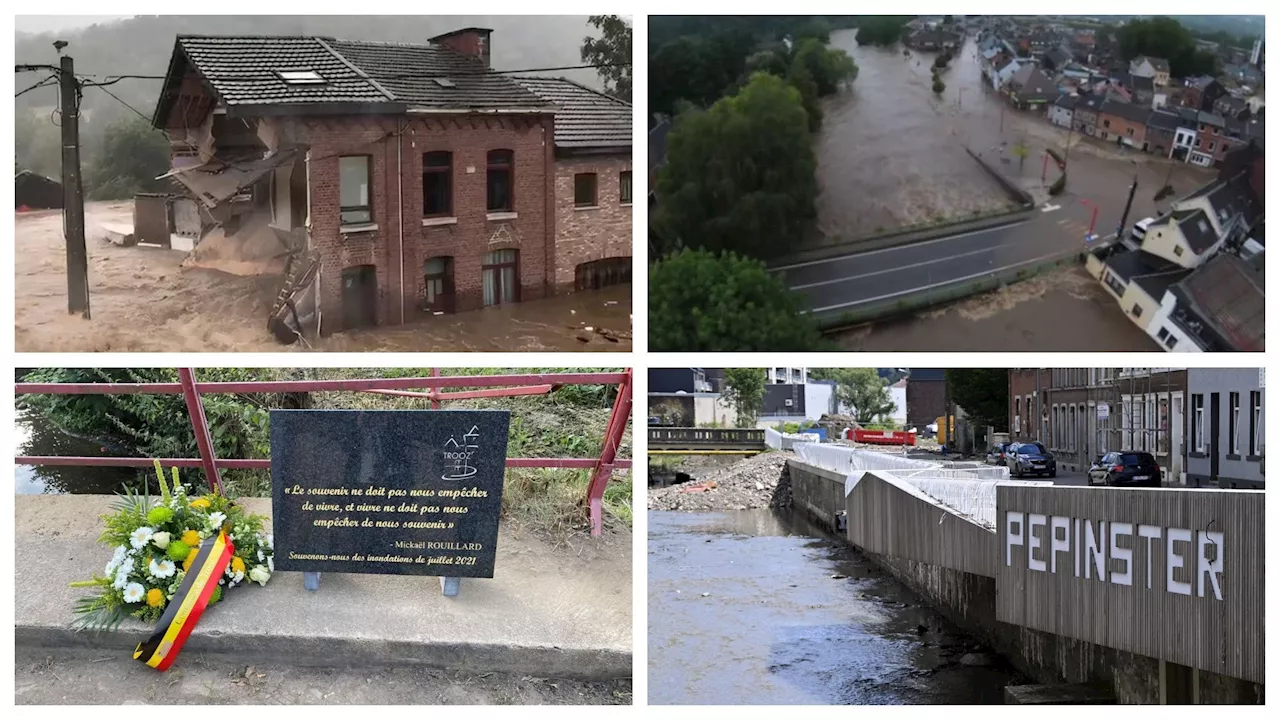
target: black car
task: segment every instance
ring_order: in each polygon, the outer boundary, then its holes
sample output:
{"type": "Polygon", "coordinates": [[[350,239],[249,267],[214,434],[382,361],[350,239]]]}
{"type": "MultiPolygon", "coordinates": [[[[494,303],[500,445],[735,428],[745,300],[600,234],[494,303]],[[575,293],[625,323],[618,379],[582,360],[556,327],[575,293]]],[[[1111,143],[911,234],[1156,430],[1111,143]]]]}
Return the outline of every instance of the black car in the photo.
{"type": "Polygon", "coordinates": [[[1118,451],[1105,454],[1088,471],[1088,485],[1099,484],[1109,486],[1134,487],[1161,487],[1161,471],[1155,459],[1149,452],[1135,451],[1118,451]]]}
{"type": "Polygon", "coordinates": [[[1024,443],[1013,443],[1005,450],[1005,464],[1010,470],[1010,474],[1014,477],[1020,478],[1029,475],[1046,475],[1050,477],[1056,477],[1056,461],[1053,455],[1041,444],[1037,442],[1028,442],[1024,443]]]}

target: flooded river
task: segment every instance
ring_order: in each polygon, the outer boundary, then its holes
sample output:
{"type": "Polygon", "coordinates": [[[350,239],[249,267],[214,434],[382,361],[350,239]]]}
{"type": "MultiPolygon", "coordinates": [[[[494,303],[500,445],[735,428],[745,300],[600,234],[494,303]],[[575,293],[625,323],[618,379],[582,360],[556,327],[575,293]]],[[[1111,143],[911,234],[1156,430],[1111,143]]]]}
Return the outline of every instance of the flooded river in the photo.
{"type": "MultiPolygon", "coordinates": [[[[128,487],[140,489],[144,477],[138,470],[126,468],[31,466],[19,465],[15,468],[16,494],[114,494],[128,487]]],[[[97,443],[65,433],[36,413],[19,408],[15,421],[13,456],[74,456],[97,457],[113,454],[97,443]]]]}
{"type": "Polygon", "coordinates": [[[1021,682],[1014,671],[1002,665],[983,667],[960,664],[961,656],[978,648],[944,619],[841,540],[809,524],[799,514],[761,511],[694,514],[649,511],[649,702],[653,704],[952,704],[1003,703],[1003,686],[1021,682]]]}

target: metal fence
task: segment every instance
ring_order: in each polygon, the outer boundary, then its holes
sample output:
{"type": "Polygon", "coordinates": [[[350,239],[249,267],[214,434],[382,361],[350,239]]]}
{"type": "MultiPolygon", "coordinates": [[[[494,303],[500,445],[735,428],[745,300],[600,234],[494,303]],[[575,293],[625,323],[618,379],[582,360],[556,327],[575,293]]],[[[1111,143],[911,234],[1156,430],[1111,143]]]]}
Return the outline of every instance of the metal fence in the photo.
{"type": "MultiPolygon", "coordinates": [[[[352,391],[429,399],[434,410],[444,402],[455,400],[548,394],[561,386],[595,384],[619,386],[605,432],[601,456],[588,458],[507,458],[506,468],[591,469],[586,499],[589,509],[592,536],[602,533],[602,497],[615,469],[630,469],[632,460],[616,457],[632,410],[632,369],[609,373],[563,373],[479,376],[442,376],[434,369],[431,377],[280,381],[196,382],[193,369],[181,368],[178,383],[16,383],[15,394],[101,395],[114,394],[183,394],[200,452],[200,458],[159,458],[163,467],[203,468],[212,490],[222,492],[220,469],[270,469],[271,458],[216,459],[200,394],[271,393],[327,391],[352,391]],[[479,388],[472,390],[441,392],[441,388],[454,387],[479,388]]],[[[14,462],[21,465],[139,467],[152,467],[153,458],[120,457],[20,456],[14,462]]]]}

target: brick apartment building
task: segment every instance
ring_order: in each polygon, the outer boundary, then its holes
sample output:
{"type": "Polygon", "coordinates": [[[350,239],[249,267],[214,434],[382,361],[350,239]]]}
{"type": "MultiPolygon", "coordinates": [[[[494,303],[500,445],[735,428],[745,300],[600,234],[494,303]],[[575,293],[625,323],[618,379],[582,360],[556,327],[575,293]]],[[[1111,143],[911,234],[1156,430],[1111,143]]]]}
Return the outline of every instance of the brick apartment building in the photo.
{"type": "Polygon", "coordinates": [[[1013,441],[1038,441],[1050,448],[1065,471],[1085,471],[1100,454],[1116,450],[1150,451],[1156,458],[1166,482],[1185,483],[1187,371],[1182,369],[1142,368],[1059,368],[1051,369],[1013,369],[1009,371],[1009,428],[1013,441]]]}
{"type": "MultiPolygon", "coordinates": [[[[574,268],[597,250],[566,245],[565,258],[558,257],[556,221],[561,216],[556,114],[563,109],[515,79],[489,70],[491,30],[468,28],[432,38],[426,46],[364,42],[315,37],[178,37],[153,123],[170,136],[174,158],[173,176],[203,207],[204,214],[227,233],[241,227],[292,235],[280,252],[305,252],[315,259],[314,299],[321,334],[363,325],[398,324],[436,315],[540,298],[560,288],[571,288],[574,268]]],[[[600,252],[621,253],[615,243],[600,252]]]]}

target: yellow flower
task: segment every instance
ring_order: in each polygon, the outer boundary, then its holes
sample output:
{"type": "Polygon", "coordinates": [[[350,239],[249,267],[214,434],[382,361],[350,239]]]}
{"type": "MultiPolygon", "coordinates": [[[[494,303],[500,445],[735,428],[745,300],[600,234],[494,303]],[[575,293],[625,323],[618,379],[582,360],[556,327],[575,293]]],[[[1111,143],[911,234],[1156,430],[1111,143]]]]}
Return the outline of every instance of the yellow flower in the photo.
{"type": "Polygon", "coordinates": [[[189,570],[199,552],[197,548],[192,548],[184,562],[183,565],[184,570],[189,570]]]}
{"type": "Polygon", "coordinates": [[[244,562],[239,556],[232,556],[231,565],[233,572],[243,573],[247,570],[244,562]]]}
{"type": "Polygon", "coordinates": [[[154,588],[148,591],[146,595],[146,602],[151,607],[161,607],[164,603],[165,597],[161,590],[154,588]]]}
{"type": "Polygon", "coordinates": [[[207,498],[201,497],[191,501],[190,506],[193,508],[197,508],[206,509],[210,507],[210,502],[207,498]]]}
{"type": "Polygon", "coordinates": [[[192,547],[198,547],[201,543],[201,539],[199,533],[194,530],[186,530],[181,537],[181,541],[192,547]]]}

